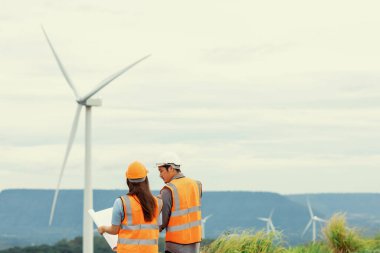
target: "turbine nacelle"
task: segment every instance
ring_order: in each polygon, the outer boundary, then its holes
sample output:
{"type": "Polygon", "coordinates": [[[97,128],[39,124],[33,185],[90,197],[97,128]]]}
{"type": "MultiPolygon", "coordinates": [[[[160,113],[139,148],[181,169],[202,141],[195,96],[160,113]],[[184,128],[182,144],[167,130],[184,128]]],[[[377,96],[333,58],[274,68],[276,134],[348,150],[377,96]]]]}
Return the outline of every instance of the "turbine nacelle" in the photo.
{"type": "Polygon", "coordinates": [[[76,101],[79,105],[88,106],[92,106],[90,107],[94,106],[97,107],[102,106],[102,99],[98,98],[89,98],[91,99],[83,100],[80,99],[76,101]]]}
{"type": "Polygon", "coordinates": [[[315,216],[314,215],[313,220],[320,222],[322,222],[326,223],[327,221],[323,219],[318,217],[319,216],[315,216]]]}

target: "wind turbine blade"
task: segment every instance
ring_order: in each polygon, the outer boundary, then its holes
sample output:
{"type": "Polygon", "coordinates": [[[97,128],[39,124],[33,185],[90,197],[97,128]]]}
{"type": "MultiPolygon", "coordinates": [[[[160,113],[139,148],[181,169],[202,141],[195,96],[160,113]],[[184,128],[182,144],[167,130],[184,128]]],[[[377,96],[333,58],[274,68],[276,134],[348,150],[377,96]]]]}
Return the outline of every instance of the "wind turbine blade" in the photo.
{"type": "Polygon", "coordinates": [[[56,205],[57,200],[61,182],[62,180],[63,174],[71,149],[75,136],[79,120],[79,118],[82,106],[78,104],[76,112],[72,126],[69,139],[64,158],[61,168],[57,185],[54,195],[50,216],[49,222],[49,226],[52,224],[56,205]]]}
{"type": "Polygon", "coordinates": [[[204,218],[202,219],[205,223],[212,215],[209,215],[204,218]]]}
{"type": "Polygon", "coordinates": [[[257,219],[262,221],[267,222],[269,220],[266,218],[258,217],[257,219]]]}
{"type": "Polygon", "coordinates": [[[44,34],[56,60],[63,75],[69,85],[73,91],[76,98],[77,100],[79,97],[78,93],[75,87],[68,74],[58,56],[52,44],[49,39],[47,34],[43,26],[41,25],[42,30],[44,34]]]}
{"type": "Polygon", "coordinates": [[[309,199],[308,198],[307,203],[309,212],[311,217],[315,217],[314,216],[310,203],[309,199]]]}
{"type": "Polygon", "coordinates": [[[302,238],[303,237],[307,230],[308,230],[312,223],[312,221],[311,219],[305,228],[302,234],[302,238]]]}
{"type": "Polygon", "coordinates": [[[112,75],[107,78],[100,83],[94,90],[90,92],[82,98],[81,97],[80,102],[84,102],[85,101],[94,95],[99,91],[102,89],[112,81],[136,65],[147,58],[151,56],[149,55],[148,55],[144,57],[135,62],[119,71],[112,75]]]}

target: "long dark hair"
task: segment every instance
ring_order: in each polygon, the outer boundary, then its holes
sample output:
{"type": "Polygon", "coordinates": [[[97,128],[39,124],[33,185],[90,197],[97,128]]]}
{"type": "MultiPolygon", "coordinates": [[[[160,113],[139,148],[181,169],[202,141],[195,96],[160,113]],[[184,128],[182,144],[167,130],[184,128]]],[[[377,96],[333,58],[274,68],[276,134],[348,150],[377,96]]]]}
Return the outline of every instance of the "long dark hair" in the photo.
{"type": "Polygon", "coordinates": [[[144,220],[149,222],[153,220],[154,213],[157,207],[156,204],[154,197],[150,191],[148,177],[146,177],[145,181],[138,183],[134,183],[130,182],[127,178],[127,184],[129,188],[129,192],[128,195],[131,196],[136,195],[142,208],[144,217],[144,220]]]}

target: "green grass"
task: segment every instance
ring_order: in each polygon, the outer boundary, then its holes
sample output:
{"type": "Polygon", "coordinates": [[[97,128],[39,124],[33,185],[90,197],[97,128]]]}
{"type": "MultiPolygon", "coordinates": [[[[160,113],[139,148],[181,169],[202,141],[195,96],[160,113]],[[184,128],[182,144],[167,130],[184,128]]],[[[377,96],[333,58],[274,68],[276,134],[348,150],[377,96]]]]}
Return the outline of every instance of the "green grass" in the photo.
{"type": "Polygon", "coordinates": [[[305,245],[299,246],[294,247],[287,249],[286,253],[332,253],[328,246],[323,243],[319,242],[319,243],[305,245]]]}
{"type": "Polygon", "coordinates": [[[234,234],[225,234],[216,239],[216,240],[207,246],[203,248],[202,253],[280,253],[285,252],[285,248],[282,245],[281,239],[279,238],[279,234],[272,234],[274,233],[266,234],[265,232],[261,231],[255,233],[247,231],[242,232],[234,234]]]}
{"type": "Polygon", "coordinates": [[[380,235],[379,235],[372,238],[364,238],[363,241],[363,249],[357,253],[380,253],[380,235]]]}
{"type": "MultiPolygon", "coordinates": [[[[287,245],[280,232],[266,234],[264,231],[245,231],[239,232],[235,231],[226,233],[214,240],[203,240],[201,246],[201,253],[380,253],[380,234],[372,238],[367,238],[361,237],[356,229],[347,227],[345,215],[338,213],[331,218],[323,229],[324,239],[315,243],[309,243],[305,245],[300,245],[292,247],[284,247],[287,245]]],[[[0,251],[0,253],[81,253],[82,239],[79,237],[72,240],[63,240],[53,245],[43,245],[31,247],[20,248],[18,247],[0,251]]],[[[95,253],[112,252],[103,237],[96,236],[94,242],[95,253]]],[[[164,252],[164,241],[160,237],[159,244],[160,252],[164,252]]]]}
{"type": "Polygon", "coordinates": [[[314,243],[310,243],[306,245],[302,245],[286,248],[284,247],[285,243],[282,238],[281,233],[272,234],[267,234],[262,231],[254,232],[245,231],[238,233],[234,233],[224,234],[208,245],[203,247],[201,252],[204,253],[380,253],[380,235],[373,238],[365,238],[361,237],[356,229],[347,227],[345,214],[338,213],[331,218],[323,229],[324,240],[314,243]]]}

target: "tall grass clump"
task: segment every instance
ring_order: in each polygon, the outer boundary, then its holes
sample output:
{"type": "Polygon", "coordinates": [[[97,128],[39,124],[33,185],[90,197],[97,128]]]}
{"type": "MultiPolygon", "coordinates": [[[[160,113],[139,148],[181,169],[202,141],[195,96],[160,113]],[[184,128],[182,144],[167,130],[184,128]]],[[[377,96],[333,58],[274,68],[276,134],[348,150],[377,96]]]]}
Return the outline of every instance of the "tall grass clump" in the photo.
{"type": "Polygon", "coordinates": [[[332,252],[328,246],[323,243],[313,243],[315,244],[311,244],[293,247],[294,248],[290,248],[285,252],[288,253],[332,253],[332,252]]]}
{"type": "Polygon", "coordinates": [[[202,252],[205,253],[282,253],[286,251],[281,245],[280,233],[270,233],[268,234],[262,231],[256,232],[256,233],[245,231],[238,234],[225,234],[219,237],[213,242],[209,245],[204,248],[202,252]]]}
{"type": "Polygon", "coordinates": [[[370,247],[373,251],[373,252],[380,253],[380,234],[376,236],[371,240],[370,247]]]}
{"type": "Polygon", "coordinates": [[[328,245],[334,253],[343,253],[358,252],[364,250],[364,245],[362,240],[354,229],[348,228],[346,224],[346,220],[345,215],[341,213],[338,213],[333,215],[333,216],[328,222],[326,226],[324,227],[323,232],[326,239],[328,245]]]}
{"type": "Polygon", "coordinates": [[[363,239],[364,245],[364,249],[359,251],[358,253],[380,253],[380,235],[378,235],[373,238],[365,238],[363,239]]]}

